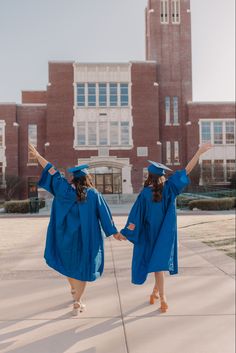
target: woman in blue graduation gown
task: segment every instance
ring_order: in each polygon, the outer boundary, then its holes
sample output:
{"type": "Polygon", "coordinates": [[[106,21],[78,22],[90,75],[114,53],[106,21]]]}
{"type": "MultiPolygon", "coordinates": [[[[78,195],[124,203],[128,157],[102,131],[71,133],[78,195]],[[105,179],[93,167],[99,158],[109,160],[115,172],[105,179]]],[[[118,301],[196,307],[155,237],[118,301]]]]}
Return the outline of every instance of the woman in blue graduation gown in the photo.
{"type": "Polygon", "coordinates": [[[150,304],[154,303],[156,299],[160,296],[161,307],[160,308],[162,312],[167,311],[168,307],[164,287],[164,271],[169,271],[170,275],[178,274],[177,235],[177,228],[175,199],[189,183],[188,175],[197,163],[200,155],[208,150],[212,146],[209,144],[203,144],[184,170],[179,170],[174,173],[166,180],[165,177],[165,171],[170,169],[162,164],[150,161],[147,180],[145,181],[144,186],[132,208],[125,227],[121,232],[126,238],[134,244],[132,263],[132,283],[140,285],[144,283],[149,273],[155,273],[155,283],[153,291],[150,297],[150,304]]]}
{"type": "Polygon", "coordinates": [[[43,158],[31,144],[29,146],[30,151],[44,168],[40,179],[38,185],[51,193],[54,197],[51,211],[50,222],[48,227],[45,251],[44,256],[48,265],[54,269],[67,277],[71,285],[73,295],[75,300],[73,310],[74,315],[83,310],[84,306],[81,302],[81,297],[85,289],[86,282],[94,281],[102,275],[104,266],[104,249],[101,227],[107,237],[113,235],[116,239],[121,240],[122,236],[118,232],[114,224],[109,208],[101,194],[93,187],[92,181],[87,169],[87,165],[80,166],[67,170],[73,174],[73,180],[69,183],[54,166],[43,158]]]}

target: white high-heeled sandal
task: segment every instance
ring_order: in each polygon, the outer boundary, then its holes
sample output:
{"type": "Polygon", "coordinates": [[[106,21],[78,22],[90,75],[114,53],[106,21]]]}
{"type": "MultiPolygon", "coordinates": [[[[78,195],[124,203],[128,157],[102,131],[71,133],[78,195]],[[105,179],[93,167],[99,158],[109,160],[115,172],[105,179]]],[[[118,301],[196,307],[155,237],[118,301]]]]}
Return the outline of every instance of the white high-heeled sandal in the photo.
{"type": "Polygon", "coordinates": [[[84,304],[80,301],[74,301],[72,313],[72,316],[77,316],[79,312],[81,313],[85,310],[86,306],[85,304],[84,304]]]}

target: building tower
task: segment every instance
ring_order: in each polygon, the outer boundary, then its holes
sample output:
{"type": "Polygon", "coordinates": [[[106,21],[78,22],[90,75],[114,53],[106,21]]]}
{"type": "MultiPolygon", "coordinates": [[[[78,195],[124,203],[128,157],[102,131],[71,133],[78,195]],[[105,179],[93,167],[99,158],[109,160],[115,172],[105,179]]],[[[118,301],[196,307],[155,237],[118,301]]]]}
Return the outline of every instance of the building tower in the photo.
{"type": "Polygon", "coordinates": [[[146,60],[156,60],[158,68],[159,98],[160,134],[162,145],[163,162],[167,164],[175,166],[179,165],[184,166],[186,162],[186,138],[187,102],[192,100],[192,78],[191,55],[191,29],[190,6],[190,0],[149,0],[146,10],[146,60]]]}

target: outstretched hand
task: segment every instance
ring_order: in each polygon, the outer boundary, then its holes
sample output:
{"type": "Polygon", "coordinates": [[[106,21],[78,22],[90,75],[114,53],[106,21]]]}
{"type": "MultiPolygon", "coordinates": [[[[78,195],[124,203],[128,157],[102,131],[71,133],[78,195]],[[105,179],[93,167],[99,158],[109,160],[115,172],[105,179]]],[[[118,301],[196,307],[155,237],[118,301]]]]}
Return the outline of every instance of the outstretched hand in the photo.
{"type": "Polygon", "coordinates": [[[36,149],[32,144],[28,144],[29,151],[32,153],[33,157],[37,158],[39,155],[38,151],[36,149]]]}
{"type": "Polygon", "coordinates": [[[205,143],[200,146],[198,151],[199,151],[200,154],[202,154],[206,152],[214,146],[209,142],[210,143],[205,143]]]}
{"type": "Polygon", "coordinates": [[[114,234],[113,237],[117,240],[122,241],[123,240],[127,240],[122,234],[118,232],[119,233],[114,234]]]}

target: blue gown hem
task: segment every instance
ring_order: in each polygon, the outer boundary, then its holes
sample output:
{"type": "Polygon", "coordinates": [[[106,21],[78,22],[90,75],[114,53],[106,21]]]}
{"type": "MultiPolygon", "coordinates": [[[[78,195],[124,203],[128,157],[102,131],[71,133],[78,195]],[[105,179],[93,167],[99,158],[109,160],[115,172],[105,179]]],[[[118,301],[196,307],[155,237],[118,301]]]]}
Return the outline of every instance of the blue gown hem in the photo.
{"type": "Polygon", "coordinates": [[[59,273],[67,277],[73,278],[81,281],[92,282],[96,280],[101,277],[102,273],[101,273],[98,275],[93,279],[89,278],[91,279],[84,278],[80,276],[75,275],[67,272],[68,271],[65,271],[58,266],[52,263],[45,258],[47,265],[59,273]]]}

